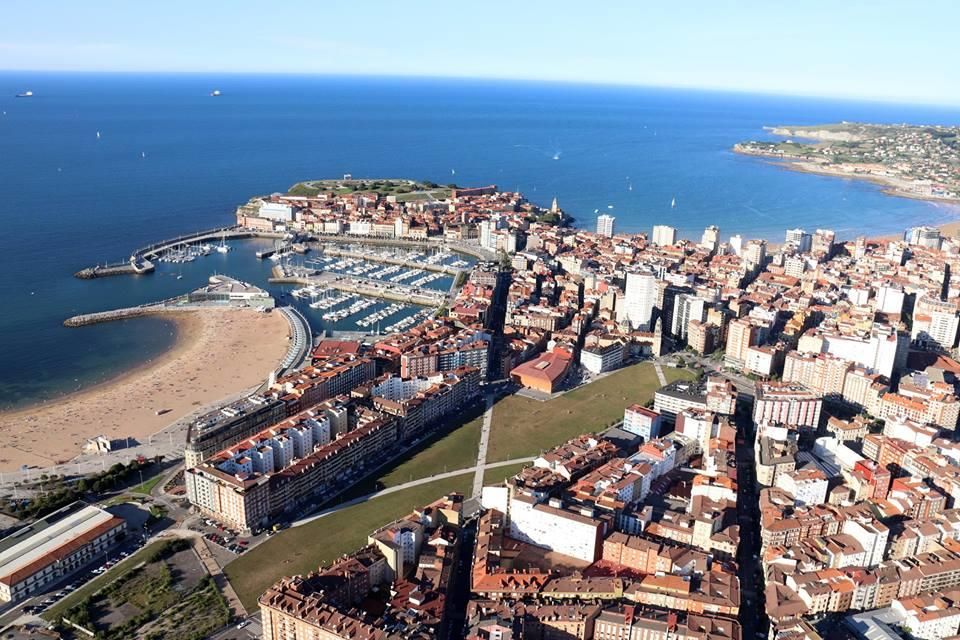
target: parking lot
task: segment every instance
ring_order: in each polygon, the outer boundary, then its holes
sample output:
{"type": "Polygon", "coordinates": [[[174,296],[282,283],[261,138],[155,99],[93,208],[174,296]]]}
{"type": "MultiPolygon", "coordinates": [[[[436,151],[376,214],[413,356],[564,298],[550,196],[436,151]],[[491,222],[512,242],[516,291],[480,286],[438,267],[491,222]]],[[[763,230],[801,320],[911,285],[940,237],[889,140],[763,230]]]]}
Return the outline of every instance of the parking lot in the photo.
{"type": "Polygon", "coordinates": [[[68,582],[62,584],[55,590],[35,596],[25,601],[21,612],[32,615],[39,615],[55,604],[60,600],[79,588],[89,581],[104,573],[143,546],[142,540],[130,541],[105,553],[100,564],[94,563],[70,577],[68,582]]]}

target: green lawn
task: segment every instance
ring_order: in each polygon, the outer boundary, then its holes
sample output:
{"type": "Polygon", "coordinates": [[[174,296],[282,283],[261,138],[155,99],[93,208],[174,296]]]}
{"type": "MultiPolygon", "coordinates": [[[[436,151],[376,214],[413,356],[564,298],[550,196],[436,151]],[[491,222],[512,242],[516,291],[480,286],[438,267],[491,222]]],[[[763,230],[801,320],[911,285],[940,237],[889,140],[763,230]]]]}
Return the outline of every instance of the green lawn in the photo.
{"type": "Polygon", "coordinates": [[[351,507],[303,526],[284,530],[227,565],[225,572],[247,611],[257,610],[257,600],[262,593],[282,576],[305,574],[316,569],[322,564],[328,564],[341,555],[351,552],[363,546],[370,532],[450,492],[468,493],[474,476],[470,473],[404,490],[351,507]]]}
{"type": "Polygon", "coordinates": [[[392,487],[447,471],[469,468],[475,465],[479,446],[483,404],[471,408],[461,416],[462,422],[448,431],[437,435],[426,442],[421,450],[383,469],[377,476],[368,478],[350,488],[342,497],[343,502],[375,491],[377,481],[381,482],[384,487],[392,487]]]}
{"type": "MultiPolygon", "coordinates": [[[[543,402],[515,395],[504,398],[494,407],[487,461],[494,462],[535,455],[580,434],[599,431],[621,419],[626,406],[647,401],[660,386],[653,364],[641,363],[626,368],[554,399],[543,402]]],[[[663,367],[668,382],[681,378],[691,379],[694,375],[690,370],[663,367]]]]}
{"type": "Polygon", "coordinates": [[[162,480],[163,474],[161,473],[130,489],[131,492],[149,495],[153,488],[162,480]]]}
{"type": "Polygon", "coordinates": [[[114,582],[125,576],[135,569],[140,563],[160,551],[170,541],[155,541],[135,553],[107,572],[98,576],[67,596],[62,599],[44,612],[41,617],[49,621],[56,621],[66,611],[109,584],[114,582]]]}
{"type": "Polygon", "coordinates": [[[528,462],[526,463],[518,463],[490,469],[484,470],[483,485],[486,486],[499,484],[504,480],[517,474],[521,469],[533,463],[528,462]]]}

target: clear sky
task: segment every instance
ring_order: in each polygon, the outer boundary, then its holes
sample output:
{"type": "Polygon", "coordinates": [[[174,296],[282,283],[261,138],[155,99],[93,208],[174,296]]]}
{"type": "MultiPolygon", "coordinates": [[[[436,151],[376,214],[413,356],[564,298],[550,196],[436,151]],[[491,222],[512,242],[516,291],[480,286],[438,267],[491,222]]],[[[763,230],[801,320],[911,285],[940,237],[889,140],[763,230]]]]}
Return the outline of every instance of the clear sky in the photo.
{"type": "Polygon", "coordinates": [[[0,10],[0,70],[258,72],[415,75],[530,79],[709,88],[960,105],[960,47],[955,26],[960,22],[960,3],[955,0],[749,0],[593,1],[489,0],[485,2],[434,1],[244,0],[166,0],[160,3],[129,0],[3,0],[0,10]]]}

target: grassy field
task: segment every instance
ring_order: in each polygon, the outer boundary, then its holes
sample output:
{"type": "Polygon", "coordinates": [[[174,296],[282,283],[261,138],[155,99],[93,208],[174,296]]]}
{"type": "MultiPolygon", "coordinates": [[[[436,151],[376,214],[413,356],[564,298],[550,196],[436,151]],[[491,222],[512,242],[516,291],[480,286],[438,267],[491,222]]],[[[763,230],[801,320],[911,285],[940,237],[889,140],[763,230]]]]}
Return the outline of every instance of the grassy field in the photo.
{"type": "MultiPolygon", "coordinates": [[[[493,414],[487,461],[494,462],[535,455],[541,451],[557,445],[579,434],[598,431],[622,419],[626,405],[646,402],[660,386],[653,364],[641,363],[623,369],[585,386],[548,401],[543,402],[515,395],[506,397],[496,404],[493,414]]],[[[689,370],[663,367],[668,382],[681,378],[691,379],[694,374],[689,370]]]]}
{"type": "Polygon", "coordinates": [[[306,525],[285,530],[225,566],[225,572],[245,608],[255,611],[258,597],[272,584],[282,576],[304,574],[332,561],[341,555],[356,550],[365,544],[367,536],[371,531],[401,516],[450,492],[468,493],[472,482],[471,473],[404,490],[351,507],[306,525]]]}
{"type": "Polygon", "coordinates": [[[342,495],[341,501],[345,501],[374,492],[377,488],[375,483],[379,482],[386,488],[397,486],[410,481],[428,477],[440,473],[475,466],[479,445],[483,405],[472,408],[462,416],[463,423],[444,433],[436,435],[427,442],[420,451],[383,469],[377,476],[368,478],[352,487],[342,495]]]}
{"type": "Polygon", "coordinates": [[[145,481],[141,484],[135,486],[130,489],[131,492],[140,494],[149,495],[152,490],[163,478],[163,474],[161,473],[145,481]]]}
{"type": "Polygon", "coordinates": [[[484,470],[483,485],[485,486],[499,484],[504,480],[518,473],[524,467],[533,463],[520,463],[484,470]]]}

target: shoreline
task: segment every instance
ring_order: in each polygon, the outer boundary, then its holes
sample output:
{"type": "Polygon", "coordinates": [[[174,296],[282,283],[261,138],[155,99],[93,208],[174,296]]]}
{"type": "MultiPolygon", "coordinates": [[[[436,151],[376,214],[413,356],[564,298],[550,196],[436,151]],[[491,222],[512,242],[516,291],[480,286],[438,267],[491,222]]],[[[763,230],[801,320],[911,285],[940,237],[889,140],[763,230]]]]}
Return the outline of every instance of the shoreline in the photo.
{"type": "MultiPolygon", "coordinates": [[[[150,368],[163,365],[167,357],[171,359],[175,353],[189,337],[183,329],[181,320],[188,320],[188,318],[158,313],[153,318],[169,322],[174,335],[172,344],[152,358],[124,368],[118,372],[75,389],[61,392],[54,396],[38,399],[23,405],[0,407],[0,424],[6,418],[34,412],[45,407],[60,403],[88,394],[94,393],[108,386],[117,384],[150,368]]],[[[136,321],[142,318],[138,317],[116,321],[121,322],[136,321]]]]}
{"type": "Polygon", "coordinates": [[[45,467],[69,462],[82,454],[82,446],[87,439],[102,434],[112,439],[142,442],[200,408],[250,388],[266,379],[268,372],[283,359],[288,347],[289,325],[280,313],[261,314],[245,309],[204,309],[189,313],[157,314],[162,318],[171,320],[175,326],[176,335],[172,346],[157,357],[88,387],[42,403],[0,412],[0,438],[4,451],[0,461],[0,472],[16,470],[23,465],[45,467]],[[228,369],[220,365],[227,360],[232,364],[228,369]]]}
{"type": "Polygon", "coordinates": [[[850,180],[868,182],[879,186],[882,193],[889,196],[906,198],[925,202],[938,203],[960,206],[960,198],[947,198],[923,195],[904,190],[901,180],[893,178],[887,178],[870,174],[860,174],[837,170],[830,170],[812,161],[798,158],[792,158],[764,153],[745,151],[735,144],[732,149],[734,153],[744,156],[762,158],[767,163],[787,170],[816,175],[850,180]]]}

